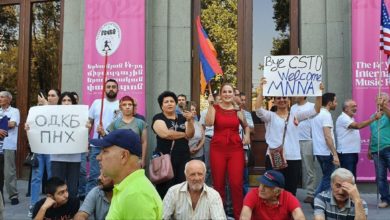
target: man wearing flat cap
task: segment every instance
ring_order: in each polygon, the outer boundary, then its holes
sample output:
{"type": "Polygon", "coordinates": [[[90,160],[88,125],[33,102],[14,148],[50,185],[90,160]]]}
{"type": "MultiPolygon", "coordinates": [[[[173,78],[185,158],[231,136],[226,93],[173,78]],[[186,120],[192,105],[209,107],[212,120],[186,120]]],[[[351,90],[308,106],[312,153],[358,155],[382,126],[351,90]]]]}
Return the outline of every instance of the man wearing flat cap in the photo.
{"type": "Polygon", "coordinates": [[[94,139],[90,141],[94,146],[98,146],[102,148],[101,152],[96,158],[99,162],[100,167],[103,174],[113,179],[114,183],[113,196],[111,203],[110,208],[106,217],[107,220],[156,219],[162,219],[162,200],[152,184],[145,175],[145,171],[140,168],[140,157],[142,154],[140,137],[130,129],[119,129],[112,132],[100,139],[94,139]]]}
{"type": "Polygon", "coordinates": [[[284,190],[285,181],[283,174],[277,171],[273,170],[269,170],[264,173],[264,175],[259,178],[260,185],[257,189],[253,189],[244,197],[244,205],[240,216],[240,220],[261,219],[283,220],[285,219],[304,220],[305,218],[299,202],[297,198],[289,192],[284,190]]]}

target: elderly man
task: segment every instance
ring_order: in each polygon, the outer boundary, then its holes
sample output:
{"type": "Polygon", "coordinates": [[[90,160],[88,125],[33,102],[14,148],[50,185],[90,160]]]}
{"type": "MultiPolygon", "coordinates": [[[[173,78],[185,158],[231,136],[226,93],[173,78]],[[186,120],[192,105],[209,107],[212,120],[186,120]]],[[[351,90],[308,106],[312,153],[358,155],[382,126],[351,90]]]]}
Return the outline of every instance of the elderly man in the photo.
{"type": "Polygon", "coordinates": [[[357,123],[353,118],[357,111],[357,105],[354,100],[348,99],[343,104],[343,111],[337,119],[336,122],[336,137],[338,145],[337,148],[338,156],[340,160],[340,166],[347,169],[352,172],[356,178],[356,169],[358,161],[358,155],[361,149],[361,141],[359,129],[363,128],[369,125],[373,122],[381,117],[381,113],[378,112],[375,116],[367,120],[357,123]]]}
{"type": "Polygon", "coordinates": [[[102,147],[101,153],[97,157],[101,168],[102,174],[113,179],[114,183],[113,196],[110,208],[106,218],[107,220],[134,219],[162,219],[162,202],[160,197],[152,183],[146,178],[144,169],[140,169],[140,157],[142,152],[141,143],[139,135],[129,129],[119,129],[111,132],[101,139],[94,139],[90,141],[93,145],[102,147]]]}
{"type": "Polygon", "coordinates": [[[269,170],[262,175],[259,179],[260,185],[258,188],[253,189],[248,193],[244,199],[244,205],[240,216],[240,220],[260,219],[292,219],[296,220],[300,219],[305,219],[304,215],[299,202],[297,198],[289,192],[283,189],[285,182],[283,174],[277,171],[273,170],[269,170]]]}
{"type": "Polygon", "coordinates": [[[102,174],[98,177],[99,185],[92,189],[87,195],[79,210],[75,216],[73,220],[88,220],[89,216],[93,216],[95,220],[101,219],[105,219],[110,206],[111,201],[113,194],[114,183],[112,179],[102,174]]]}
{"type": "Polygon", "coordinates": [[[3,119],[5,123],[1,123],[0,128],[0,140],[2,146],[0,148],[0,189],[3,193],[3,185],[4,183],[11,201],[11,205],[17,205],[19,202],[18,198],[17,183],[16,173],[15,156],[17,148],[18,131],[18,127],[20,120],[20,113],[18,109],[10,106],[12,100],[12,96],[10,92],[6,91],[0,91],[0,118],[3,119]]]}
{"type": "Polygon", "coordinates": [[[390,118],[389,95],[386,93],[381,93],[377,98],[377,103],[380,109],[384,113],[380,119],[371,123],[370,127],[371,133],[370,145],[368,155],[370,159],[374,159],[375,165],[376,175],[376,179],[379,190],[381,197],[381,201],[378,205],[379,208],[384,208],[388,207],[390,203],[390,199],[389,186],[387,179],[387,171],[390,170],[390,118]]]}
{"type": "Polygon", "coordinates": [[[314,220],[340,219],[344,219],[367,220],[368,209],[365,201],[361,199],[360,195],[355,183],[355,179],[352,173],[348,170],[344,168],[338,168],[332,173],[331,178],[331,190],[325,191],[317,195],[314,202],[314,220]]]}
{"type": "Polygon", "coordinates": [[[182,183],[172,186],[168,191],[163,201],[163,219],[227,219],[224,212],[222,200],[218,192],[205,184],[206,166],[201,160],[190,160],[185,166],[185,171],[186,181],[182,183]]]}

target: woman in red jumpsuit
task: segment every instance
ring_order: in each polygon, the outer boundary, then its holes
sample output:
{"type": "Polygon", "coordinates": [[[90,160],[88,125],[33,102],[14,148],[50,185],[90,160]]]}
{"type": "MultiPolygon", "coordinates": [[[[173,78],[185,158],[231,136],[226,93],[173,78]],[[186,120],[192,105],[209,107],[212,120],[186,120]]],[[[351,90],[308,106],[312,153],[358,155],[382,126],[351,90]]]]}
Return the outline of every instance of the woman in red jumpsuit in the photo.
{"type": "MultiPolygon", "coordinates": [[[[216,188],[225,204],[225,188],[226,172],[227,174],[232,197],[234,218],[239,219],[243,203],[243,185],[244,157],[243,144],[249,143],[249,128],[242,113],[234,102],[234,87],[230,84],[223,84],[220,93],[221,98],[220,102],[209,106],[205,121],[205,126],[214,126],[214,133],[210,147],[210,163],[214,190],[216,188]],[[240,124],[245,130],[245,135],[242,141],[239,135],[239,128],[240,124]]],[[[210,94],[208,102],[213,103],[213,98],[210,94]]]]}

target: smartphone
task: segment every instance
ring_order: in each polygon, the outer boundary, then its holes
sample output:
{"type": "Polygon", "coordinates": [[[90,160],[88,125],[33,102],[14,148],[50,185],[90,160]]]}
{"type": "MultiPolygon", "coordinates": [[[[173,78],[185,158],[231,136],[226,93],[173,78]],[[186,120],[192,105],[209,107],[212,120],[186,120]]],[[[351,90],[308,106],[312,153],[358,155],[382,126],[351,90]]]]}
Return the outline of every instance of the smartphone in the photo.
{"type": "Polygon", "coordinates": [[[41,91],[37,94],[42,98],[46,98],[44,90],[40,90],[41,91]]]}
{"type": "Polygon", "coordinates": [[[186,103],[183,107],[183,111],[191,111],[191,102],[190,101],[186,101],[186,103]]]}

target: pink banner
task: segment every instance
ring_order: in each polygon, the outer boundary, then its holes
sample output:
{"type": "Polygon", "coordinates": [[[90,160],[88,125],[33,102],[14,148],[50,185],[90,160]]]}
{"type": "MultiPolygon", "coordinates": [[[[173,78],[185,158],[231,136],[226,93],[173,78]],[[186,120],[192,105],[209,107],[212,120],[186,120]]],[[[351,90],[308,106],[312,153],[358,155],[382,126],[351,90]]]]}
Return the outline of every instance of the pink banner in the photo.
{"type": "Polygon", "coordinates": [[[137,100],[138,104],[137,112],[145,116],[145,79],[146,74],[145,67],[145,0],[86,0],[84,54],[83,79],[83,103],[90,105],[96,99],[101,99],[101,94],[106,50],[108,55],[107,70],[107,79],[111,78],[117,80],[119,87],[119,98],[125,95],[129,95],[137,100]]]}
{"type": "MultiPolygon", "coordinates": [[[[390,79],[387,71],[386,62],[387,58],[379,48],[380,20],[381,4],[381,0],[352,0],[352,79],[353,99],[357,101],[358,109],[355,119],[358,122],[368,119],[376,110],[375,98],[378,93],[379,81],[382,81],[382,91],[389,92],[390,79]],[[382,71],[382,77],[380,77],[380,68],[382,71]],[[382,54],[380,59],[380,52],[382,54]]],[[[365,181],[375,181],[375,170],[373,162],[367,159],[367,153],[369,145],[370,135],[370,129],[367,127],[361,130],[360,129],[362,149],[359,158],[357,173],[358,180],[365,181]]],[[[389,5],[390,1],[386,0],[386,4],[389,5]]]]}

